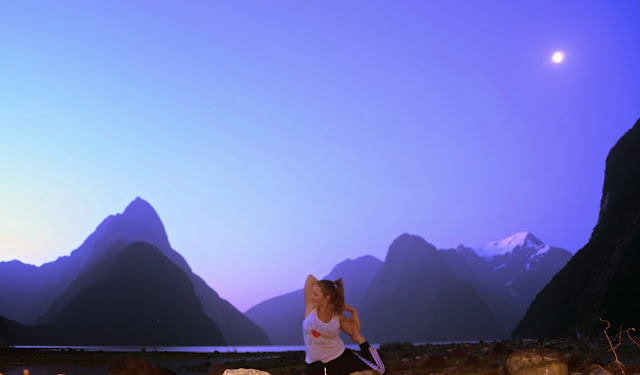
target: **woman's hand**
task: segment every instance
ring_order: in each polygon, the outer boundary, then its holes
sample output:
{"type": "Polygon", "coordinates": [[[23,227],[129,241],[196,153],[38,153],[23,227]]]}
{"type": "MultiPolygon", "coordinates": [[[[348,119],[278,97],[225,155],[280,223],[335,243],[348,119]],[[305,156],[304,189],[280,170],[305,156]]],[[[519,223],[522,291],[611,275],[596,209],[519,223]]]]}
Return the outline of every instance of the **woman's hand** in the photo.
{"type": "Polygon", "coordinates": [[[343,309],[343,311],[345,311],[349,312],[353,314],[353,313],[357,313],[357,310],[353,307],[345,303],[343,309]]]}

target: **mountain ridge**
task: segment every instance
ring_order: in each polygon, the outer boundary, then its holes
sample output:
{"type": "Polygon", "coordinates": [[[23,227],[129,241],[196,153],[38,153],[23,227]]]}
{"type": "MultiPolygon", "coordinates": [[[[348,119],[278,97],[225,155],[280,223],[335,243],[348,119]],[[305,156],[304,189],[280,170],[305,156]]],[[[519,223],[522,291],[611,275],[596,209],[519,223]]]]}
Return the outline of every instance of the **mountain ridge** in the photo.
{"type": "Polygon", "coordinates": [[[13,267],[4,275],[15,274],[17,266],[31,271],[21,279],[7,279],[7,285],[12,285],[11,290],[0,290],[0,300],[9,300],[15,291],[24,296],[21,304],[5,304],[0,307],[0,315],[24,324],[47,324],[84,288],[78,285],[70,286],[80,274],[108,257],[108,253],[119,251],[131,243],[141,241],[153,245],[189,276],[196,292],[204,307],[205,313],[215,322],[225,322],[219,325],[226,342],[230,345],[268,345],[269,339],[265,332],[229,303],[223,299],[198,276],[194,274],[184,258],[176,251],[171,248],[164,226],[157,213],[150,204],[138,196],[120,214],[110,215],[101,222],[79,247],[66,256],[61,256],[55,261],[33,268],[21,266],[17,263],[5,264],[0,263],[0,282],[3,281],[2,271],[13,267]]]}
{"type": "Polygon", "coordinates": [[[637,327],[640,323],[640,303],[637,298],[637,293],[640,289],[640,280],[637,276],[637,271],[640,267],[640,174],[640,118],[634,126],[625,133],[612,148],[607,156],[599,217],[590,239],[538,294],[521,321],[513,331],[512,336],[518,338],[557,337],[571,337],[576,335],[599,336],[606,326],[599,318],[609,320],[613,327],[637,327]]]}

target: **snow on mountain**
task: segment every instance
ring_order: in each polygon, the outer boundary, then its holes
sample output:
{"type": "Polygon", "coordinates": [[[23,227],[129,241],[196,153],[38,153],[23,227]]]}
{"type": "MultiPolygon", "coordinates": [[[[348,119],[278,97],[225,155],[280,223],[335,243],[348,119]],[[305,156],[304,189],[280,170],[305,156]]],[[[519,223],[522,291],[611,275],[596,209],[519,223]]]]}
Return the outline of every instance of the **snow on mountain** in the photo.
{"type": "Polygon", "coordinates": [[[499,256],[514,252],[512,251],[519,247],[535,250],[535,254],[532,254],[532,258],[546,253],[550,248],[550,246],[541,241],[532,234],[528,232],[519,232],[504,239],[490,242],[479,248],[474,249],[477,255],[486,259],[490,259],[496,256],[499,256]]]}

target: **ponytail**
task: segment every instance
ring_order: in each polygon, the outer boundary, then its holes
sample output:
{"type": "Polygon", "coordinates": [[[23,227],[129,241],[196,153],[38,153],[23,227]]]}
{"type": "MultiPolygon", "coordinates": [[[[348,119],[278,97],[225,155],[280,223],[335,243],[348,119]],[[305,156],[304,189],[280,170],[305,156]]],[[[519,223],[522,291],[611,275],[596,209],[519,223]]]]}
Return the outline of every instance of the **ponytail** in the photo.
{"type": "Polygon", "coordinates": [[[330,295],[330,303],[332,307],[334,315],[339,315],[343,310],[345,304],[344,291],[344,286],[342,278],[340,278],[335,281],[325,280],[321,280],[316,283],[321,287],[323,295],[330,295]]]}
{"type": "Polygon", "coordinates": [[[332,303],[335,314],[340,314],[343,310],[345,303],[344,290],[344,286],[342,278],[340,278],[335,281],[336,288],[332,297],[332,303]]]}

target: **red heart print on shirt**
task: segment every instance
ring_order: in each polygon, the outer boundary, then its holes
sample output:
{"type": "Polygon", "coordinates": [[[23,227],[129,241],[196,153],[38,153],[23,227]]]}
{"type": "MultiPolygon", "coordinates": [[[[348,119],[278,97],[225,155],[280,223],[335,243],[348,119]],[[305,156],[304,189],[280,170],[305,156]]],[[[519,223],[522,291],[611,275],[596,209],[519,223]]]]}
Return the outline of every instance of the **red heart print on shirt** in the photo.
{"type": "Polygon", "coordinates": [[[317,332],[314,328],[311,332],[314,337],[317,338],[321,336],[321,335],[318,331],[317,332]]]}

